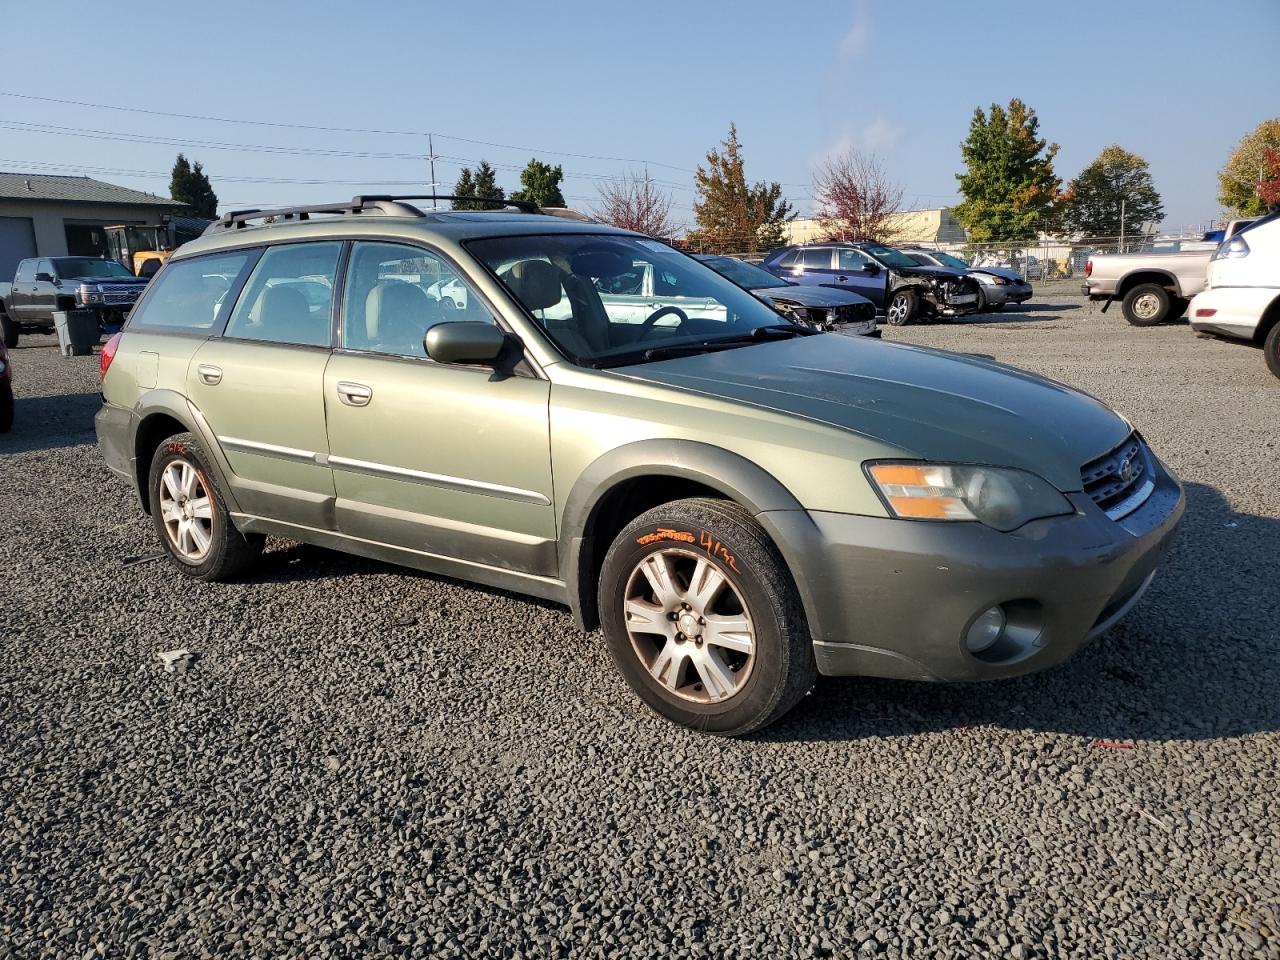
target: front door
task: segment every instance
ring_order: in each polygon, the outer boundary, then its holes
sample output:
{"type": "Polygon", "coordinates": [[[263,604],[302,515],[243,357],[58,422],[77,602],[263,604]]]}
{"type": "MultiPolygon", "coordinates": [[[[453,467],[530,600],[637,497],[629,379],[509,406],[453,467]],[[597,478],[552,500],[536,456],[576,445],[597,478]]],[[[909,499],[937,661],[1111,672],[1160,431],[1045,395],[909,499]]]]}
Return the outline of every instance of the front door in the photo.
{"type": "Polygon", "coordinates": [[[496,321],[484,302],[444,257],[417,246],[368,241],[353,244],[346,279],[339,345],[324,374],[324,396],[338,530],[347,535],[481,566],[544,576],[556,574],[556,536],[549,447],[549,383],[531,376],[498,376],[488,368],[434,363],[426,357],[422,339],[428,326],[446,320],[496,321]],[[445,292],[466,289],[464,298],[445,292]]]}
{"type": "Polygon", "coordinates": [[[881,308],[885,307],[888,273],[863,252],[850,248],[837,248],[837,268],[834,280],[835,285],[865,297],[881,308]]]}
{"type": "MultiPolygon", "coordinates": [[[[222,336],[208,340],[194,355],[188,369],[187,396],[199,408],[231,465],[237,501],[246,513],[318,529],[333,529],[334,485],[329,467],[323,386],[324,370],[330,359],[334,285],[343,244],[335,241],[273,245],[265,250],[243,288],[222,336]]],[[[207,268],[199,280],[207,285],[219,283],[218,273],[207,268]]],[[[194,261],[184,261],[164,273],[166,279],[181,266],[194,261]]]]}

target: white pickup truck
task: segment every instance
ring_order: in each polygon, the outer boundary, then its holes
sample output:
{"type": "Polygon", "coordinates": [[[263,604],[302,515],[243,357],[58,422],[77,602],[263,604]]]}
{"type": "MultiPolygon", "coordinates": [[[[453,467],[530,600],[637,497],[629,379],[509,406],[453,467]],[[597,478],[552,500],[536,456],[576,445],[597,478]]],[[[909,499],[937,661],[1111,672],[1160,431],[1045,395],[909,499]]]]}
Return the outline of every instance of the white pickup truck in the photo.
{"type": "MultiPolygon", "coordinates": [[[[1086,264],[1082,293],[1092,301],[1105,300],[1104,313],[1114,299],[1120,299],[1125,318],[1134,326],[1151,326],[1168,319],[1175,319],[1184,313],[1191,298],[1204,289],[1213,249],[1117,254],[1097,254],[1090,256],[1086,264]]],[[[1231,220],[1224,232],[1225,242],[1254,219],[1231,220]]]]}

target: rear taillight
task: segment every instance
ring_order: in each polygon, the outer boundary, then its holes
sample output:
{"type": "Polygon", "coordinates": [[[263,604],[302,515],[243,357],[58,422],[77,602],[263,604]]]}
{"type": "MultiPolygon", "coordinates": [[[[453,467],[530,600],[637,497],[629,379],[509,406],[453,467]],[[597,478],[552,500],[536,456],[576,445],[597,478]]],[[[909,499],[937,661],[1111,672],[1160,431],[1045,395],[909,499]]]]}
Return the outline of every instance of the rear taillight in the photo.
{"type": "Polygon", "coordinates": [[[109,338],[102,348],[100,359],[101,378],[105,378],[108,370],[113,360],[122,336],[122,332],[117,332],[109,338]]]}
{"type": "Polygon", "coordinates": [[[1091,259],[1086,261],[1085,268],[1085,276],[1086,278],[1090,277],[1093,268],[1093,264],[1091,259]]]}
{"type": "Polygon", "coordinates": [[[1195,317],[1211,317],[1215,315],[1218,310],[1215,308],[1198,308],[1195,312],[1195,317]]]}

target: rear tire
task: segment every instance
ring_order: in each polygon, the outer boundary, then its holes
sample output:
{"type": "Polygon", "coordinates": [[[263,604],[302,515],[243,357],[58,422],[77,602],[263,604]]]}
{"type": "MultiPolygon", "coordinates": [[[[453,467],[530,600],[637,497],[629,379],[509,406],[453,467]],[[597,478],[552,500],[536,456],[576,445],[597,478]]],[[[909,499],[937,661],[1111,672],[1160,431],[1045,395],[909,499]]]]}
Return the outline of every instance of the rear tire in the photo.
{"type": "Polygon", "coordinates": [[[6,314],[0,313],[0,336],[7,348],[12,348],[16,347],[19,341],[19,331],[17,323],[6,314]]]}
{"type": "Polygon", "coordinates": [[[1122,302],[1122,310],[1129,323],[1135,326],[1146,327],[1158,324],[1169,316],[1172,298],[1166,289],[1154,283],[1136,285],[1126,293],[1122,302]]]}
{"type": "Polygon", "coordinates": [[[1264,342],[1264,353],[1268,369],[1275,377],[1280,378],[1280,322],[1272,327],[1264,342]]]}
{"type": "Polygon", "coordinates": [[[152,520],[162,544],[173,562],[184,575],[203,581],[221,581],[233,579],[256,561],[265,543],[263,535],[244,535],[235,528],[203,449],[192,433],[181,433],[165,439],[153,454],[148,481],[152,520]]]}
{"type": "Polygon", "coordinates": [[[633,691],[654,711],[679,724],[719,735],[740,736],[762,728],[788,712],[811,689],[817,674],[811,639],[799,595],[778,549],[746,510],[731,502],[701,498],[676,501],[656,507],[636,518],[616,538],[605,557],[598,588],[600,618],[611,657],[633,691]]]}
{"type": "Polygon", "coordinates": [[[886,309],[886,322],[893,326],[902,326],[915,322],[918,306],[918,299],[915,292],[909,289],[901,289],[893,294],[886,309]]]}

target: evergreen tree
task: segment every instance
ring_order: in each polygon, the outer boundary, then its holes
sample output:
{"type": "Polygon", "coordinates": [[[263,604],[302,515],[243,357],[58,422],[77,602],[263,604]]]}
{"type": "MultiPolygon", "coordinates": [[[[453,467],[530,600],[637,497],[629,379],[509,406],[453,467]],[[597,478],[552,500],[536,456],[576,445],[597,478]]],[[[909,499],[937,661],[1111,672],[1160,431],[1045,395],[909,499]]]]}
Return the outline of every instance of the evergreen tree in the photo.
{"type": "Polygon", "coordinates": [[[785,225],[796,213],[784,198],[780,183],[762,181],[752,185],[747,184],[741,144],[737,136],[735,124],[731,124],[727,138],[721,144],[721,149],[712,149],[706,156],[706,167],[700,164],[695,171],[696,200],[693,208],[698,227],[694,236],[702,249],[713,251],[754,253],[782,245],[785,225]]]}
{"type": "Polygon", "coordinates": [[[217,197],[208,178],[204,173],[201,163],[197,162],[193,165],[179,152],[171,173],[170,192],[171,198],[181,202],[190,208],[194,216],[209,219],[216,219],[217,197]]]}
{"type": "MultiPolygon", "coordinates": [[[[475,193],[476,197],[500,200],[505,200],[505,190],[496,184],[496,173],[494,169],[487,161],[482,160],[475,171],[475,193]]],[[[482,205],[492,208],[492,205],[482,205]]]]}
{"type": "Polygon", "coordinates": [[[566,201],[560,189],[563,176],[561,165],[551,166],[532,158],[522,172],[520,177],[521,189],[511,194],[511,199],[532,202],[541,207],[567,207],[566,201]]]}
{"type": "Polygon", "coordinates": [[[964,199],[952,212],[967,229],[973,242],[1033,239],[1053,212],[1060,184],[1052,166],[1059,147],[1038,137],[1039,122],[1034,110],[1015,97],[1006,108],[992,103],[989,115],[980,108],[975,109],[968,138],[960,145],[967,171],[957,175],[964,199]]]}
{"type": "Polygon", "coordinates": [[[454,200],[451,205],[454,210],[474,210],[493,209],[495,205],[478,202],[478,197],[501,200],[505,199],[505,191],[496,184],[496,173],[493,167],[482,159],[474,173],[470,169],[464,166],[452,192],[455,197],[477,198],[477,200],[454,200]]]}
{"type": "MultiPolygon", "coordinates": [[[[463,167],[452,192],[454,197],[475,197],[475,182],[470,168],[463,167]]],[[[477,205],[468,200],[455,199],[451,203],[452,209],[457,210],[475,209],[477,205]]]]}
{"type": "Polygon", "coordinates": [[[1123,234],[1128,237],[1140,236],[1145,224],[1163,220],[1162,199],[1155,188],[1145,159],[1116,145],[1108,147],[1070,183],[1062,198],[1062,224],[1065,229],[1089,239],[1111,238],[1123,234]]]}

